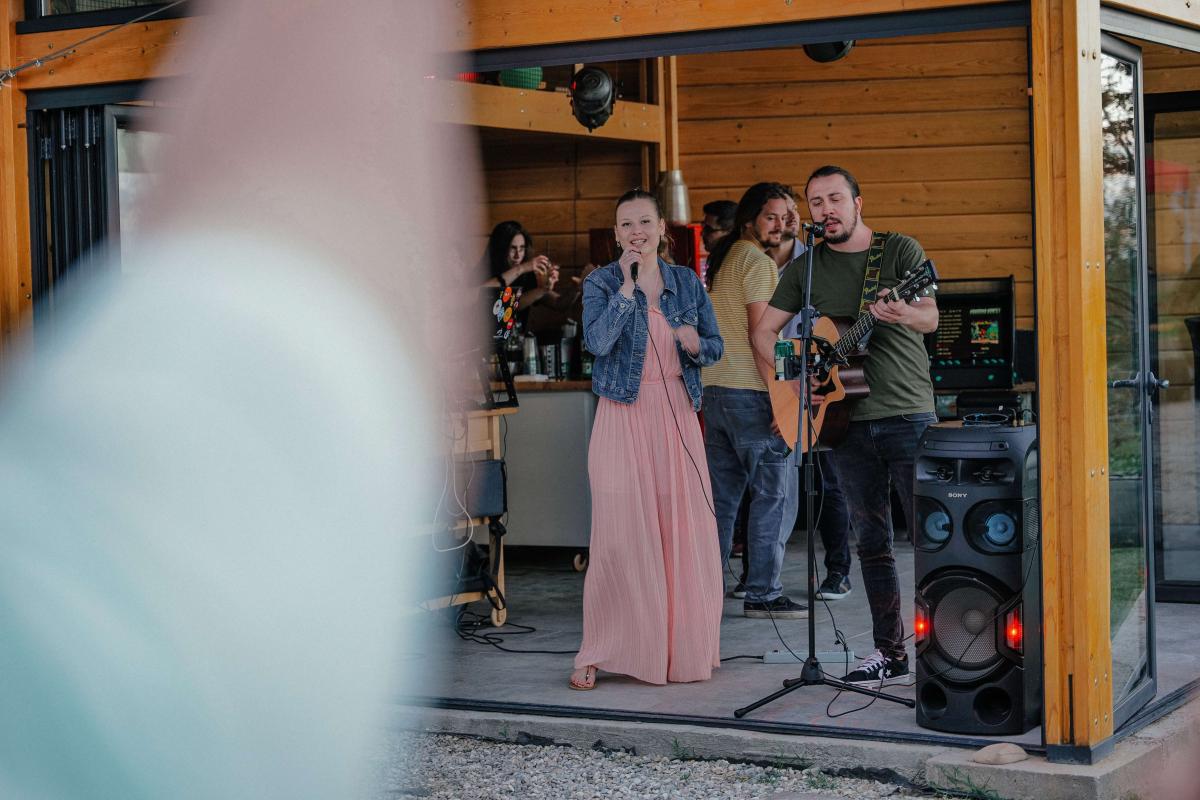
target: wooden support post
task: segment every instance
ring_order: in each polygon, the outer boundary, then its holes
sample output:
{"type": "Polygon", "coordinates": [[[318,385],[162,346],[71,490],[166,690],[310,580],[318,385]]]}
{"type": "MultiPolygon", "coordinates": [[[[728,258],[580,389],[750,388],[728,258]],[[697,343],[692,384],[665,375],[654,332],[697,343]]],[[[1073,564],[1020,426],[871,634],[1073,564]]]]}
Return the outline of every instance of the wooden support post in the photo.
{"type": "Polygon", "coordinates": [[[661,58],[662,66],[662,77],[660,106],[663,110],[663,169],[676,170],[680,168],[678,121],[678,98],[677,83],[678,69],[676,56],[661,58]]]}
{"type": "MultiPolygon", "coordinates": [[[[643,103],[661,104],[661,100],[658,96],[656,88],[652,83],[652,69],[656,69],[658,59],[640,59],[639,64],[639,97],[643,103]]],[[[645,188],[651,188],[655,170],[656,158],[656,145],[642,144],[639,149],[640,161],[640,176],[639,185],[645,188]]],[[[658,76],[656,71],[653,77],[657,80],[658,76]]]]}
{"type": "MultiPolygon", "coordinates": [[[[28,178],[25,121],[25,93],[7,82],[0,91],[0,358],[6,354],[12,335],[21,328],[22,321],[30,306],[29,294],[30,280],[28,178]]],[[[21,0],[0,0],[0,69],[17,65],[15,22],[23,17],[21,0]]]]}
{"type": "Polygon", "coordinates": [[[1045,740],[1072,760],[1085,760],[1113,735],[1111,669],[1105,295],[1101,139],[1099,0],[1032,0],[1033,132],[1037,269],[1036,273],[1038,333],[1044,628],[1045,740]]]}
{"type": "Polygon", "coordinates": [[[660,140],[643,155],[643,167],[644,185],[652,191],[663,171],[679,169],[678,99],[677,82],[677,57],[655,57],[653,64],[653,100],[660,112],[660,140]]]}

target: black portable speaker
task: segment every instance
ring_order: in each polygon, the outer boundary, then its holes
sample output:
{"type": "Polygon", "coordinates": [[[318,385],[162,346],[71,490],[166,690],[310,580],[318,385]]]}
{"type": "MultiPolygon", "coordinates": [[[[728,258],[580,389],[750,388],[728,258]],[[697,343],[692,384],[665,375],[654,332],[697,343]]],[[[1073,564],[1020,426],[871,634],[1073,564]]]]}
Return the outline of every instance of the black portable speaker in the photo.
{"type": "Polygon", "coordinates": [[[505,461],[498,459],[471,461],[456,461],[455,466],[453,497],[448,492],[442,508],[453,518],[468,516],[474,518],[499,517],[507,511],[506,477],[505,461]],[[466,508],[466,515],[459,505],[460,501],[466,508]]]}
{"type": "Polygon", "coordinates": [[[915,467],[915,611],[917,723],[924,727],[954,733],[997,735],[1021,734],[1042,722],[1041,601],[1036,426],[1014,426],[1010,423],[968,424],[950,422],[929,426],[919,442],[915,467]]]}

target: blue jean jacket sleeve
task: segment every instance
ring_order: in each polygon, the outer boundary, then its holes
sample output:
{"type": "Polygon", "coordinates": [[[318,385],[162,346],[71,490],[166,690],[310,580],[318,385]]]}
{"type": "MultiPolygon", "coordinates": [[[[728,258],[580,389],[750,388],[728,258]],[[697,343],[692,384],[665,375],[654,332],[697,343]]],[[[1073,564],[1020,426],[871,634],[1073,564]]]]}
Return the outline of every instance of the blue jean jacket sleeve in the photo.
{"type": "Polygon", "coordinates": [[[636,306],[635,300],[626,298],[617,291],[611,291],[597,279],[598,275],[594,273],[585,280],[583,290],[583,333],[584,345],[588,351],[597,356],[607,355],[615,344],[626,322],[636,306]]]}
{"type": "Polygon", "coordinates": [[[697,330],[700,340],[700,350],[696,356],[682,350],[692,362],[700,366],[711,366],[721,359],[724,347],[723,338],[720,334],[711,301],[706,291],[700,286],[698,290],[698,298],[697,303],[698,319],[697,330]]]}

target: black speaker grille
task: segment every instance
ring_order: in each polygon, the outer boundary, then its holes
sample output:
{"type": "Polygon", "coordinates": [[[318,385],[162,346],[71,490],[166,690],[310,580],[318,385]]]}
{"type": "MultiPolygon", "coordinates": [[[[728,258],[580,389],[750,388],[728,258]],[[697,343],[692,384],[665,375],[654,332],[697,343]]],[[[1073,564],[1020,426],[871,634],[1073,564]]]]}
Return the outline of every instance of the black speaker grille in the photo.
{"type": "Polygon", "coordinates": [[[1040,528],[1039,503],[1037,497],[1027,498],[1023,500],[1023,551],[1037,555],[1036,551],[1038,544],[1040,528]]]}
{"type": "Polygon", "coordinates": [[[932,622],[932,643],[937,646],[926,651],[926,656],[934,672],[949,681],[962,682],[974,681],[986,674],[995,665],[999,656],[996,645],[996,618],[998,607],[997,597],[979,585],[968,585],[952,589],[936,602],[932,622]]]}

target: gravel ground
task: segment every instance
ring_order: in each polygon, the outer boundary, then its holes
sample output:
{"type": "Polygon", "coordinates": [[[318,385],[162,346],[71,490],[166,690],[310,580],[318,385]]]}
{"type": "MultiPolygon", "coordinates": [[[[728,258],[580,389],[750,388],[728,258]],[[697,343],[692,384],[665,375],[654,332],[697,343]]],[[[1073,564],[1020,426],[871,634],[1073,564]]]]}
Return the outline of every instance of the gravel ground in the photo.
{"type": "Polygon", "coordinates": [[[869,780],[832,777],[812,768],[806,770],[735,763],[722,760],[707,761],[663,758],[553,746],[511,744],[441,735],[402,734],[398,736],[383,775],[381,799],[426,798],[433,800],[459,800],[463,798],[517,798],[566,800],[580,798],[702,798],[706,800],[765,798],[852,798],[857,799],[929,797],[913,790],[869,780]]]}

